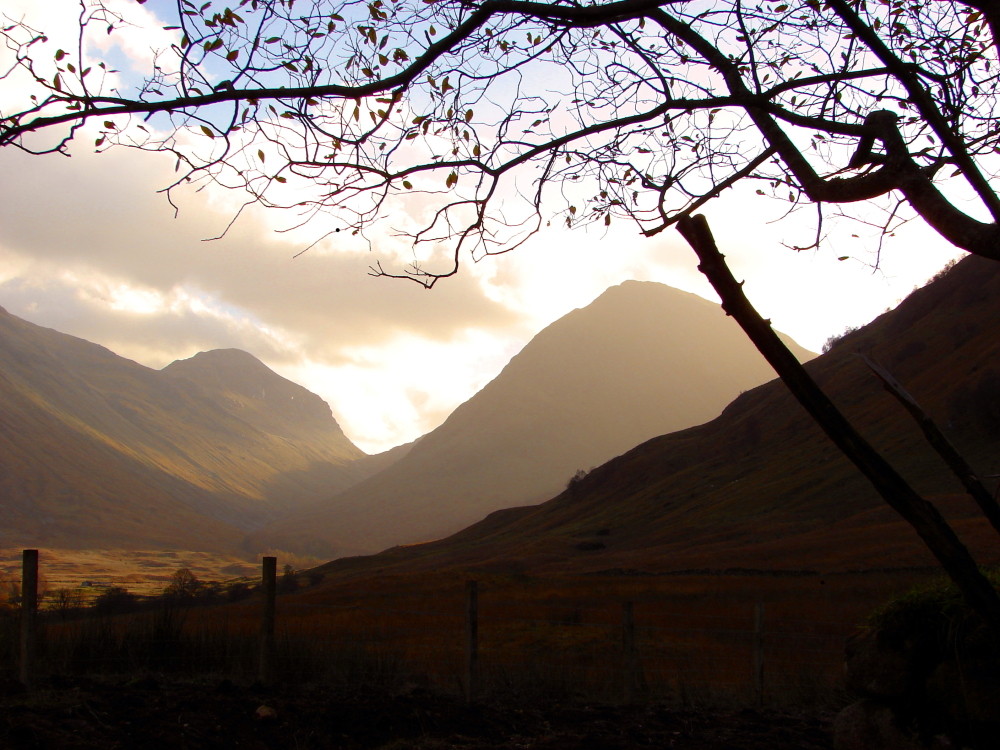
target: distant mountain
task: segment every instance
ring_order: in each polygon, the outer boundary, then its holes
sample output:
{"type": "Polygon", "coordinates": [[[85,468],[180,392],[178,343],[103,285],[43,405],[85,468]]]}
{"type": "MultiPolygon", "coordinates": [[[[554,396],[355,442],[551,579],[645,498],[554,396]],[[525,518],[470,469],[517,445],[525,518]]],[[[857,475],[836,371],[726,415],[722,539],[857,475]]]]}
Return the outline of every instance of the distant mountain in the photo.
{"type": "Polygon", "coordinates": [[[103,347],[23,321],[0,308],[0,505],[0,546],[164,546],[231,551],[246,531],[336,488],[344,488],[359,478],[351,463],[365,455],[348,441],[321,399],[272,372],[249,354],[233,351],[205,353],[157,372],[116,355],[103,347]]]}
{"type": "MultiPolygon", "coordinates": [[[[537,502],[557,494],[578,471],[590,469],[652,437],[701,423],[716,416],[739,392],[772,378],[774,373],[720,306],[693,295],[653,282],[628,282],[607,291],[586,308],[571,312],[542,331],[483,390],[461,406],[441,426],[422,438],[404,457],[380,473],[337,496],[268,526],[249,537],[251,547],[272,546],[334,556],[434,539],[456,531],[495,510],[537,502]]],[[[812,356],[792,344],[800,358],[812,356]]]]}
{"type": "Polygon", "coordinates": [[[307,389],[276,374],[249,353],[234,348],[199,353],[188,359],[175,361],[160,371],[171,377],[187,381],[203,389],[204,394],[229,413],[266,433],[292,440],[316,441],[309,449],[326,459],[356,460],[366,455],[348,440],[337,424],[327,403],[307,389]]]}
{"type": "MultiPolygon", "coordinates": [[[[853,466],[848,463],[777,380],[744,393],[711,422],[655,438],[610,461],[544,504],[500,511],[449,538],[428,544],[392,549],[375,556],[341,560],[327,566],[330,571],[387,573],[476,568],[533,574],[607,572],[634,575],[687,570],[804,571],[836,572],[935,565],[915,533],[892,512],[853,466]]],[[[863,351],[892,372],[938,424],[993,491],[997,491],[1000,462],[1000,263],[970,256],[869,325],[842,338],[830,351],[807,364],[807,369],[868,440],[923,494],[940,507],[983,564],[1000,563],[1000,546],[993,531],[908,416],[856,354],[863,351]]]]}

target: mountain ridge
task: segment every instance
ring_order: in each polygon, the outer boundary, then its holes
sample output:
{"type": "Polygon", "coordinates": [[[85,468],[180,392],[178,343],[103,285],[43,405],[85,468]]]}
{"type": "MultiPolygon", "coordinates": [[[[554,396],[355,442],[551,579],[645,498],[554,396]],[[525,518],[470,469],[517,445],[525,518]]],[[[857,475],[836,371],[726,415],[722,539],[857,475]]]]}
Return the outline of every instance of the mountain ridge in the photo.
{"type": "Polygon", "coordinates": [[[344,486],[357,480],[344,451],[364,454],[346,441],[331,414],[324,428],[332,447],[316,444],[324,427],[314,423],[312,445],[292,426],[275,435],[266,429],[280,424],[280,414],[257,411],[242,418],[219,403],[220,393],[186,378],[175,377],[122,358],[104,347],[24,321],[4,310],[0,318],[0,400],[4,415],[0,437],[5,449],[0,457],[6,527],[1,535],[12,543],[75,546],[185,545],[195,549],[236,549],[242,534],[283,510],[337,484],[344,486]]]}
{"type": "MultiPolygon", "coordinates": [[[[303,550],[316,555],[340,555],[423,541],[453,532],[499,508],[538,502],[557,493],[575,473],[603,462],[653,436],[712,418],[741,390],[773,377],[771,369],[717,304],[658,283],[632,281],[609,289],[586,307],[573,310],[541,331],[477,394],[457,408],[442,425],[424,437],[398,462],[340,494],[252,533],[248,544],[303,550]]],[[[811,355],[796,345],[803,359],[811,355]]]]}

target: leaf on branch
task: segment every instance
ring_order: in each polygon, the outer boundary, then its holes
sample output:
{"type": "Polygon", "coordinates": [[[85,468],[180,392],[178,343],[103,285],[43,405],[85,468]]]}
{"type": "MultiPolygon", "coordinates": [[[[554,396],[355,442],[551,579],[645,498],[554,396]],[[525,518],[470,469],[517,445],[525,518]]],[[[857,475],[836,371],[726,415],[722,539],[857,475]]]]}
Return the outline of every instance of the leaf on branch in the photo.
{"type": "Polygon", "coordinates": [[[215,135],[211,128],[205,125],[200,126],[202,132],[207,136],[211,138],[215,138],[215,135]]]}
{"type": "Polygon", "coordinates": [[[264,153],[260,148],[257,153],[257,155],[259,159],[262,163],[265,161],[265,155],[264,153]]]}
{"type": "Polygon", "coordinates": [[[446,180],[446,187],[450,188],[458,183],[458,176],[456,172],[452,171],[448,176],[446,180]]]}
{"type": "Polygon", "coordinates": [[[278,175],[274,177],[274,180],[280,183],[286,183],[287,179],[283,176],[278,175]]]}
{"type": "Polygon", "coordinates": [[[413,186],[411,182],[407,180],[404,180],[402,184],[405,189],[412,189],[413,186]]]}
{"type": "Polygon", "coordinates": [[[232,62],[238,58],[239,54],[239,50],[230,50],[226,56],[226,60],[232,62]]]}

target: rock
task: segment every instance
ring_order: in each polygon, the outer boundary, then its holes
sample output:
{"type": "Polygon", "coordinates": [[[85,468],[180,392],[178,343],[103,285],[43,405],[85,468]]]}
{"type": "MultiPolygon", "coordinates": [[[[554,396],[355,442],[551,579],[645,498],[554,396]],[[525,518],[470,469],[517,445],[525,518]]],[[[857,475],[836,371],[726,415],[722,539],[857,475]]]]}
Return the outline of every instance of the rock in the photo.
{"type": "Polygon", "coordinates": [[[835,717],[833,729],[835,750],[929,750],[919,742],[914,733],[902,727],[894,711],[890,706],[871,699],[864,699],[846,707],[835,717]]]}
{"type": "Polygon", "coordinates": [[[861,696],[879,698],[897,698],[911,693],[918,684],[918,669],[912,644],[907,641],[889,636],[883,631],[868,630],[852,636],[846,646],[846,685],[849,690],[861,696]]]}
{"type": "Polygon", "coordinates": [[[272,722],[277,720],[277,711],[271,707],[266,705],[262,705],[257,708],[255,715],[257,720],[265,722],[272,722]]]}
{"type": "Polygon", "coordinates": [[[951,659],[940,663],[933,671],[926,683],[927,702],[950,719],[959,722],[970,721],[1000,724],[1000,683],[989,665],[972,663],[960,665],[951,659]]]}

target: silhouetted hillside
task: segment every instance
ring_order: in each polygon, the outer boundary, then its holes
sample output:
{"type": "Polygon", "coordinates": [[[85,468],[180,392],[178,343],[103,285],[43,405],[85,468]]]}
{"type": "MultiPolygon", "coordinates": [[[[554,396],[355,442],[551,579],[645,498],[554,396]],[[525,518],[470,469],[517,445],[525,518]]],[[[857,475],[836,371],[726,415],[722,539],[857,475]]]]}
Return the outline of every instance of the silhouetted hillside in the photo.
{"type": "MultiPolygon", "coordinates": [[[[718,418],[704,425],[657,437],[604,464],[547,503],[501,511],[447,539],[429,544],[391,550],[373,557],[337,561],[332,569],[416,570],[454,566],[537,572],[724,570],[734,568],[772,570],[848,570],[935,564],[913,532],[895,516],[813,423],[777,380],[740,395],[718,418]]],[[[891,370],[938,423],[994,490],[1000,473],[1000,334],[1000,264],[971,256],[888,313],[837,343],[830,351],[806,366],[847,415],[920,491],[940,505],[984,563],[1000,561],[1000,545],[958,483],[924,441],[919,429],[856,354],[863,351],[891,370]]]]}

